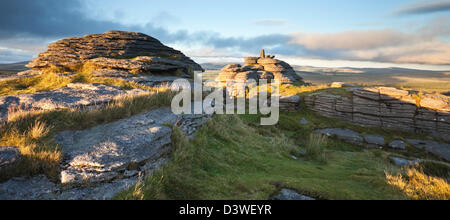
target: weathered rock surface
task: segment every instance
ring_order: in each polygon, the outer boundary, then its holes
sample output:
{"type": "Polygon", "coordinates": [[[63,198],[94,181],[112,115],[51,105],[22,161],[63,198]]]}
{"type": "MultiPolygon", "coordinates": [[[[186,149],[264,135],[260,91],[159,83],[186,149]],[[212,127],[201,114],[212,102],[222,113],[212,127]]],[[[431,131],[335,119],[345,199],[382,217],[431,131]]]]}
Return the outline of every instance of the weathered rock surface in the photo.
{"type": "Polygon", "coordinates": [[[130,90],[123,90],[119,87],[99,84],[89,84],[73,83],[64,88],[55,90],[30,94],[21,94],[17,95],[0,97],[0,122],[7,121],[9,110],[20,109],[24,111],[41,110],[70,109],[80,108],[89,106],[100,105],[110,102],[115,98],[126,95],[135,95],[148,93],[147,91],[138,89],[130,90]]]}
{"type": "Polygon", "coordinates": [[[287,189],[282,189],[279,195],[278,195],[271,199],[273,200],[296,201],[309,201],[316,200],[316,199],[306,196],[299,194],[294,191],[287,189]]]}
{"type": "Polygon", "coordinates": [[[15,163],[20,160],[21,155],[19,150],[17,147],[5,146],[0,146],[0,169],[11,165],[15,163]]]}
{"type": "Polygon", "coordinates": [[[308,124],[308,120],[304,118],[303,117],[300,121],[300,124],[304,125],[308,124]]]}
{"type": "Polygon", "coordinates": [[[445,143],[441,143],[433,141],[420,140],[414,139],[408,139],[407,142],[417,148],[422,149],[428,152],[429,153],[439,157],[448,161],[450,161],[450,144],[445,143]]]}
{"type": "Polygon", "coordinates": [[[305,102],[308,107],[322,116],[339,119],[364,126],[379,127],[404,131],[422,133],[427,133],[446,140],[450,140],[450,99],[444,97],[429,95],[424,96],[419,100],[415,99],[408,91],[401,90],[393,88],[380,87],[378,88],[347,88],[348,96],[337,95],[324,92],[318,92],[305,97],[305,102]]]}
{"type": "Polygon", "coordinates": [[[93,71],[95,75],[101,75],[98,73],[103,73],[102,75],[113,77],[116,75],[121,76],[131,73],[133,74],[140,73],[149,73],[153,75],[177,75],[183,77],[188,78],[192,77],[193,72],[190,65],[179,61],[163,58],[155,57],[141,56],[133,59],[127,59],[101,58],[97,58],[89,60],[85,63],[91,68],[95,68],[93,71]]]}
{"type": "Polygon", "coordinates": [[[225,66],[222,71],[217,78],[216,81],[223,83],[225,83],[228,81],[241,82],[245,82],[249,80],[254,80],[257,82],[263,79],[270,81],[274,79],[279,81],[282,83],[291,84],[297,82],[303,82],[303,80],[288,63],[284,62],[280,60],[274,59],[274,56],[268,56],[262,53],[261,57],[249,57],[245,58],[245,63],[244,67],[239,64],[233,64],[225,66]]]}
{"type": "Polygon", "coordinates": [[[93,34],[82,37],[74,37],[61,40],[49,45],[47,51],[38,55],[38,57],[29,63],[27,67],[38,70],[56,66],[74,70],[87,61],[99,58],[93,62],[108,69],[117,67],[119,69],[130,69],[131,62],[128,58],[145,57],[145,58],[135,60],[137,64],[132,69],[139,69],[144,66],[147,68],[149,64],[154,64],[155,67],[150,69],[154,70],[158,67],[162,70],[166,70],[178,65],[188,66],[192,69],[198,71],[204,71],[200,65],[196,63],[179,51],[173,49],[164,45],[158,40],[144,34],[140,33],[117,31],[110,31],[103,34],[93,34]],[[121,65],[121,59],[128,64],[121,65]],[[143,62],[138,64],[137,62],[143,62]]]}
{"type": "Polygon", "coordinates": [[[138,182],[138,177],[114,180],[112,182],[94,186],[90,186],[70,189],[66,189],[60,185],[54,183],[44,176],[36,176],[38,177],[26,178],[14,178],[4,183],[0,184],[0,199],[3,200],[108,200],[113,198],[118,193],[134,185],[138,182]]]}

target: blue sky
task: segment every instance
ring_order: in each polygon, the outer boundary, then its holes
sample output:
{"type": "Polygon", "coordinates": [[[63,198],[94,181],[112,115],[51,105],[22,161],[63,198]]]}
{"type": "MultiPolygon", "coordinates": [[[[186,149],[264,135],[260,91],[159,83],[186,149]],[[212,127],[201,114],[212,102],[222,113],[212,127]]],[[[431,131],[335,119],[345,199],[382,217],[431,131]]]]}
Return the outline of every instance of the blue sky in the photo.
{"type": "Polygon", "coordinates": [[[123,0],[69,0],[65,1],[53,0],[15,0],[4,4],[0,11],[0,63],[30,59],[45,48],[48,43],[64,37],[92,33],[99,33],[112,29],[116,29],[142,32],[158,38],[164,43],[179,49],[200,62],[234,61],[248,55],[257,54],[259,49],[263,47],[269,51],[296,64],[322,66],[384,67],[395,66],[428,69],[439,69],[450,70],[450,0],[318,0],[314,1],[298,0],[259,1],[247,0],[166,0],[162,1],[144,0],[127,1],[123,0]]]}

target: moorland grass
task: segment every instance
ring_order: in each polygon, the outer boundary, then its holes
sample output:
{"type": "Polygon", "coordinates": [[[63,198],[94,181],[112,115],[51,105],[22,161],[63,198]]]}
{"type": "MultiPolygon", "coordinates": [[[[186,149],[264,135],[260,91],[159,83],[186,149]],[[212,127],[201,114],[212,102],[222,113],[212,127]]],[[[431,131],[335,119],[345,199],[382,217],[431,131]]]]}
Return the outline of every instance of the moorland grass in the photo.
{"type": "MultiPolygon", "coordinates": [[[[362,133],[383,135],[387,140],[409,138],[418,134],[371,128],[361,127],[337,120],[322,117],[307,109],[297,112],[282,112],[277,126],[259,126],[261,115],[217,115],[199,131],[196,137],[190,141],[183,136],[178,129],[174,127],[173,146],[168,164],[133,187],[117,195],[115,199],[222,199],[268,199],[282,188],[289,188],[309,196],[322,199],[415,199],[389,182],[385,173],[402,174],[402,168],[391,165],[389,157],[394,156],[417,156],[434,160],[438,159],[421,151],[413,151],[401,152],[390,150],[367,149],[332,138],[327,140],[325,138],[312,135],[315,129],[331,127],[346,127],[362,133]],[[299,123],[303,117],[309,121],[306,125],[299,123]],[[302,150],[307,152],[306,156],[301,154],[302,150]]],[[[437,178],[448,173],[448,166],[422,165],[428,169],[425,175],[437,178]]]]}

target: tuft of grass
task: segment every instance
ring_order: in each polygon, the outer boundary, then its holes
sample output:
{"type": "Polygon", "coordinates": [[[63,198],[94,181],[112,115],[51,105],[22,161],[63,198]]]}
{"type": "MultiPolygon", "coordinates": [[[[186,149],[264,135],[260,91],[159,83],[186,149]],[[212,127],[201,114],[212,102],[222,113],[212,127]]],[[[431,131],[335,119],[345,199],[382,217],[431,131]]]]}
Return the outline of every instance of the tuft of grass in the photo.
{"type": "Polygon", "coordinates": [[[446,180],[437,177],[427,176],[424,172],[419,169],[415,168],[407,168],[406,173],[403,175],[400,174],[396,176],[389,174],[391,173],[386,172],[387,183],[397,188],[410,198],[416,200],[450,200],[450,186],[446,180]]]}
{"type": "Polygon", "coordinates": [[[38,121],[36,121],[28,130],[28,134],[29,138],[36,140],[38,140],[48,135],[50,131],[50,129],[45,123],[38,121]]]}
{"type": "Polygon", "coordinates": [[[308,144],[306,146],[306,150],[307,156],[311,158],[312,159],[316,160],[321,163],[326,163],[327,161],[326,155],[325,152],[325,148],[327,145],[327,136],[320,134],[316,134],[312,133],[309,138],[308,144]]]}

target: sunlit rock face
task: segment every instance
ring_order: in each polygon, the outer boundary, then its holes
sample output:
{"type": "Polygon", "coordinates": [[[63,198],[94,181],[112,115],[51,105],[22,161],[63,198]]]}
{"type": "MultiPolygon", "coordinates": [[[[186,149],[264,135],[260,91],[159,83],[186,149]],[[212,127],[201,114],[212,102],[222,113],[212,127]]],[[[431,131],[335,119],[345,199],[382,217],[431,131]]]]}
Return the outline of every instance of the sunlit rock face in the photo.
{"type": "Polygon", "coordinates": [[[63,39],[49,45],[47,51],[40,54],[26,66],[34,70],[41,70],[55,66],[70,70],[75,70],[79,69],[87,62],[91,62],[90,67],[97,69],[108,69],[121,70],[135,72],[168,73],[166,72],[182,73],[188,76],[193,71],[204,71],[201,66],[179,51],[164,45],[158,40],[145,34],[133,32],[114,31],[110,31],[103,34],[93,34],[82,37],[75,37],[63,39]]]}
{"type": "Polygon", "coordinates": [[[277,80],[281,83],[286,84],[303,83],[303,80],[288,63],[277,59],[272,55],[266,55],[262,49],[260,57],[247,57],[244,59],[245,63],[242,67],[240,64],[231,64],[224,67],[219,75],[216,80],[217,82],[224,83],[228,81],[239,82],[245,82],[249,80],[253,80],[258,81],[262,79],[269,80],[277,80]]]}

